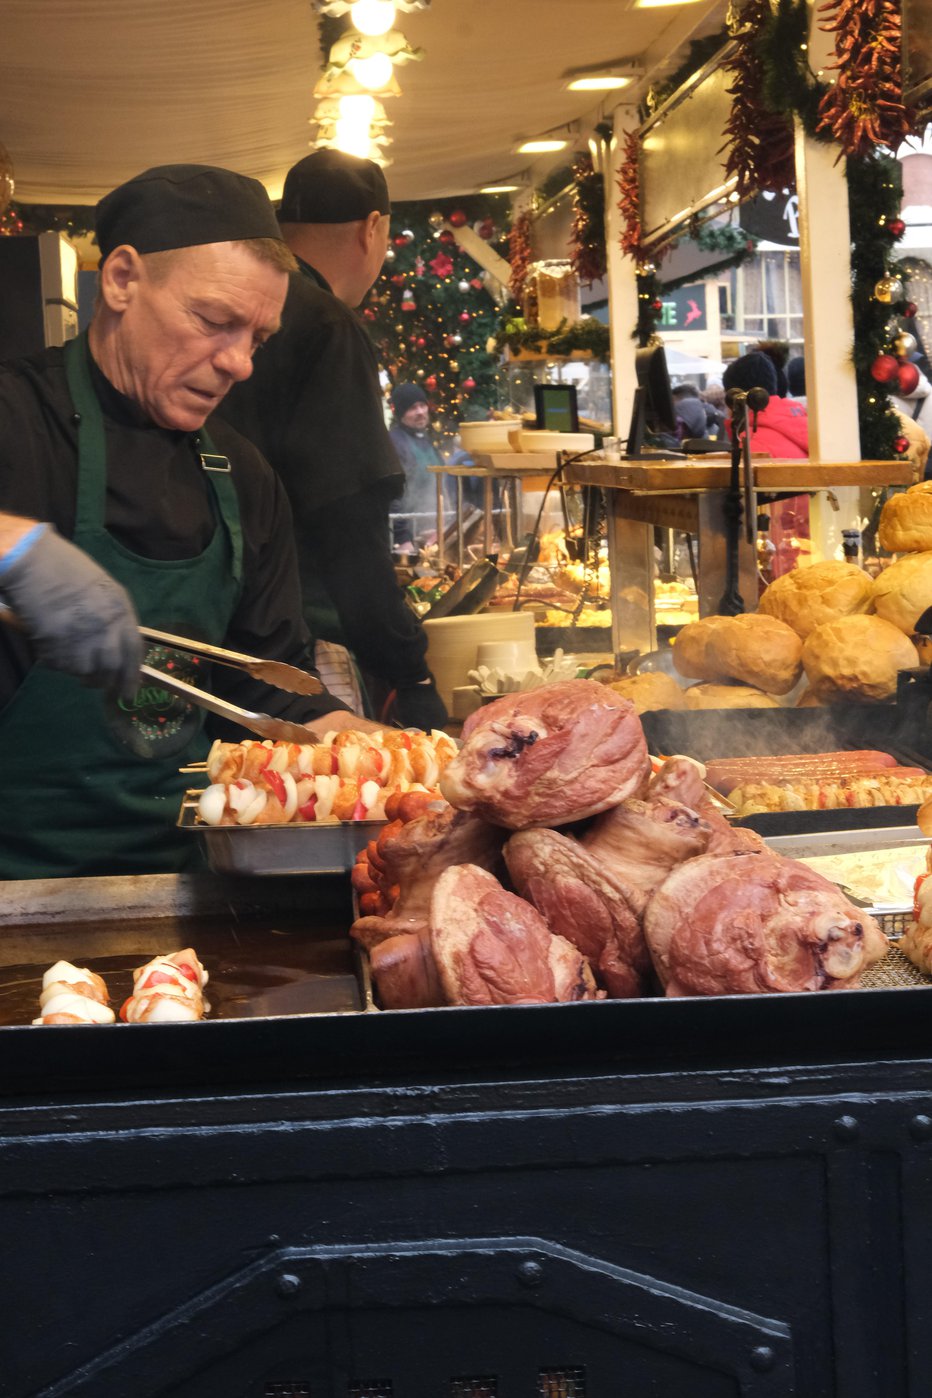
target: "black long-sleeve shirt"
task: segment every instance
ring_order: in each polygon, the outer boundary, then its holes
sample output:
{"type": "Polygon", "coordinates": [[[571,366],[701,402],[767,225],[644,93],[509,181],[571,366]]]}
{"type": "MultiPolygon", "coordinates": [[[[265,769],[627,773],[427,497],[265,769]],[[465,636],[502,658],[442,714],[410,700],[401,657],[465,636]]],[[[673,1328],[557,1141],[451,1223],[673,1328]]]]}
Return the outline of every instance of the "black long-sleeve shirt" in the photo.
{"type": "Polygon", "coordinates": [[[278,474],[289,497],[294,517],[303,591],[309,612],[324,593],[338,613],[343,641],[352,648],[363,668],[393,686],[406,687],[428,678],[425,633],[397,587],[390,550],[389,503],[404,490],[404,474],[384,423],[376,354],[361,322],[332,292],[321,276],[305,263],[301,272],[292,275],[280,330],[255,357],[253,377],[233,388],[218,411],[257,446],[278,474]]]}
{"type": "MultiPolygon", "coordinates": [[[[108,469],[105,525],[132,552],[161,561],[196,557],[205,549],[218,526],[208,482],[186,434],[162,429],[149,422],[131,400],[118,393],[92,363],[92,379],[104,416],[108,469]]],[[[215,416],[205,424],[218,450],[229,457],[239,504],[244,545],[242,596],[224,640],[229,648],[311,669],[309,638],[302,614],[290,508],[281,484],[255,447],[215,416]]],[[[0,511],[52,523],[66,539],[74,533],[77,478],[77,432],[61,349],[49,349],[31,358],[0,365],[0,511]]],[[[238,705],[302,722],[344,705],[329,694],[304,698],[268,688],[236,670],[215,666],[212,675],[213,692],[238,705]]],[[[17,633],[0,625],[0,707],[10,700],[32,664],[27,641],[17,633]]],[[[226,735],[233,731],[209,716],[210,736],[226,735]]]]}

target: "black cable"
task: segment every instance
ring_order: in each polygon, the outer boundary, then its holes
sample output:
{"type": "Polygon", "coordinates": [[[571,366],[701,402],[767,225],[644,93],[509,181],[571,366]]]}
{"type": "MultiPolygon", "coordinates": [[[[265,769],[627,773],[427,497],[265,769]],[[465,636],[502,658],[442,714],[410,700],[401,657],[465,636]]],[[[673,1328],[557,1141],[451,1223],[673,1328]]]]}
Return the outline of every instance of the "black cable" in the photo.
{"type": "Polygon", "coordinates": [[[547,482],[531,535],[526,546],[525,558],[520,571],[512,611],[520,610],[520,596],[522,587],[533,564],[532,556],[539,541],[540,528],[542,517],[550,491],[557,480],[562,474],[565,467],[591,454],[591,448],[561,460],[547,482]]]}

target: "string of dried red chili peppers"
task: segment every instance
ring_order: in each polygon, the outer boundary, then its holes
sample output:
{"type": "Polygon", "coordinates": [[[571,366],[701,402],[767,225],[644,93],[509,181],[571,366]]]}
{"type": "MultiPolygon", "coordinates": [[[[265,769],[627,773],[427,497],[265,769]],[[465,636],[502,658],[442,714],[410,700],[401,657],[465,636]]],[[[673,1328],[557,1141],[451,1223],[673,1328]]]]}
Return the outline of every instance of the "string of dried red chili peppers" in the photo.
{"type": "Polygon", "coordinates": [[[592,158],[588,155],[580,155],[573,164],[573,223],[571,233],[571,261],[579,281],[589,286],[604,277],[606,271],[605,216],[605,187],[601,174],[594,169],[592,158]]]}
{"type": "Polygon", "coordinates": [[[617,181],[620,194],[618,204],[624,224],[621,235],[621,248],[624,253],[636,258],[641,255],[640,193],[639,188],[639,136],[637,130],[626,133],[623,158],[618,171],[617,181]]]}
{"type": "Polygon", "coordinates": [[[732,86],[727,90],[732,102],[730,115],[724,130],[726,140],[721,149],[726,151],[725,170],[728,177],[735,177],[737,194],[743,199],[762,191],[776,191],[793,186],[795,181],[793,120],[784,113],[770,111],[763,103],[766,69],[760,46],[760,39],[771,16],[770,0],[750,0],[741,11],[740,28],[736,34],[737,48],[725,65],[732,76],[732,86]]]}
{"type": "Polygon", "coordinates": [[[911,129],[911,114],[902,102],[901,13],[899,0],[829,0],[818,9],[831,17],[819,27],[835,34],[835,61],[828,66],[838,74],[820,102],[818,131],[828,130],[847,156],[864,156],[880,145],[895,150],[911,129]]]}
{"type": "Polygon", "coordinates": [[[511,268],[510,291],[514,299],[520,303],[532,255],[530,229],[531,231],[531,219],[528,211],[522,211],[516,218],[509,235],[509,261],[511,268]]]}

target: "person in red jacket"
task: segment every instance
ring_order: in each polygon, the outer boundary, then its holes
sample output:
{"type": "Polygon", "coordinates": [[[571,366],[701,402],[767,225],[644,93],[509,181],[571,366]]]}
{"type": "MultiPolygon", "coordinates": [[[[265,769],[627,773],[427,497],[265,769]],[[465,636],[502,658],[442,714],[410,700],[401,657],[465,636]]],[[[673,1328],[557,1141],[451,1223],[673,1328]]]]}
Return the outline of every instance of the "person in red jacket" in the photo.
{"type": "MultiPolygon", "coordinates": [[[[771,395],[767,406],[758,412],[755,423],[752,415],[751,453],[766,453],[775,460],[802,459],[808,457],[808,417],[806,408],[798,401],[779,396],[778,378],[772,358],[762,352],[753,350],[728,365],[723,374],[724,390],[762,388],[771,395]]],[[[774,546],[773,575],[777,577],[794,568],[802,552],[808,552],[810,532],[808,496],[794,496],[775,501],[771,509],[770,539],[774,546]]],[[[731,438],[731,420],[729,416],[725,429],[731,438]]]]}

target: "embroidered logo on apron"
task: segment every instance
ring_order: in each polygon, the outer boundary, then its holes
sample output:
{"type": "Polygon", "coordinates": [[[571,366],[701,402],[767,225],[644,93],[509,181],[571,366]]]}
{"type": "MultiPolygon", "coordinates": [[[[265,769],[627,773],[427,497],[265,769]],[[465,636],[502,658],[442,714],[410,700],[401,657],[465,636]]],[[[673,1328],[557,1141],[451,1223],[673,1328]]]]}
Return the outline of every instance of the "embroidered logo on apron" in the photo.
{"type": "MultiPolygon", "coordinates": [[[[108,701],[108,720],[115,737],[138,757],[163,758],[182,752],[198,731],[201,720],[201,712],[184,699],[160,687],[153,680],[147,680],[130,700],[120,699],[108,701]]],[[[146,663],[200,688],[204,688],[206,675],[197,656],[155,644],[146,653],[146,663]]]]}

